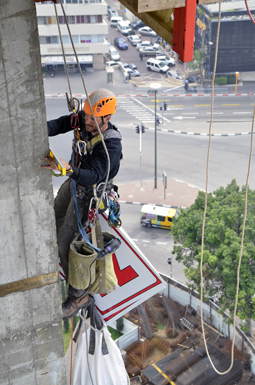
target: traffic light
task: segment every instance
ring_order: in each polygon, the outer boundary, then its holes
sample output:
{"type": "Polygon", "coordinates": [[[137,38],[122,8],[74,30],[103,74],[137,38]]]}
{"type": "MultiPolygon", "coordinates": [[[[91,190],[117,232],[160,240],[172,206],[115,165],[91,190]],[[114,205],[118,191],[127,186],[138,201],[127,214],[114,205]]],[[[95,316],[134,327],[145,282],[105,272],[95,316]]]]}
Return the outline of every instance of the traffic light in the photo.
{"type": "Polygon", "coordinates": [[[142,124],[142,133],[146,132],[145,131],[145,128],[142,124]]]}
{"type": "Polygon", "coordinates": [[[167,261],[170,266],[172,264],[172,260],[170,256],[167,261]]]}
{"type": "Polygon", "coordinates": [[[140,131],[139,126],[138,124],[136,127],[136,133],[138,133],[139,135],[140,131]]]}
{"type": "Polygon", "coordinates": [[[167,104],[168,103],[164,102],[164,110],[167,110],[167,104]]]}

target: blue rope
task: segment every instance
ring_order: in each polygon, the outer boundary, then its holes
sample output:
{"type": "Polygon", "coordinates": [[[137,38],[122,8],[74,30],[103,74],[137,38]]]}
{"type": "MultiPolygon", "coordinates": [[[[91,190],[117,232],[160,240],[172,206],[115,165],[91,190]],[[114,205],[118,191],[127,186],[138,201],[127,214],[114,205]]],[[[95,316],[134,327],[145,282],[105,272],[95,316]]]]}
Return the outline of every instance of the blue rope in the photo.
{"type": "MultiPolygon", "coordinates": [[[[101,249],[94,246],[90,241],[82,225],[82,223],[80,213],[78,207],[77,198],[77,194],[76,183],[73,179],[71,180],[72,184],[72,193],[75,205],[77,220],[79,230],[81,234],[84,239],[92,248],[98,252],[102,251],[101,250],[101,249]]],[[[71,164],[73,168],[74,166],[74,150],[72,153],[71,160],[71,164]]]]}

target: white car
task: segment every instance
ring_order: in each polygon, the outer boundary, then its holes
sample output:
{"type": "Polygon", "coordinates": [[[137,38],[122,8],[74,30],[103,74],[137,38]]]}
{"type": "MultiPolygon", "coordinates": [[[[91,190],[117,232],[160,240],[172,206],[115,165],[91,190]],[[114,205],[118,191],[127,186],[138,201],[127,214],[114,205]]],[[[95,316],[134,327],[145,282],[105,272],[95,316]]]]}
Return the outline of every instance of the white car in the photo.
{"type": "Polygon", "coordinates": [[[157,54],[156,59],[161,61],[162,62],[166,65],[170,67],[175,65],[175,59],[173,58],[169,58],[164,55],[158,55],[157,54]]]}
{"type": "Polygon", "coordinates": [[[138,46],[136,45],[141,43],[141,42],[140,38],[136,35],[129,35],[127,39],[128,39],[128,40],[132,45],[133,46],[138,46]]]}
{"type": "Polygon", "coordinates": [[[119,68],[121,64],[121,62],[117,61],[108,61],[104,63],[105,67],[108,67],[119,68]]]}
{"type": "Polygon", "coordinates": [[[139,48],[148,47],[152,47],[152,43],[149,41],[142,41],[142,42],[137,44],[136,47],[137,50],[141,49],[139,48]]]}
{"type": "Polygon", "coordinates": [[[175,71],[171,71],[173,70],[169,71],[166,73],[167,78],[168,77],[170,77],[175,78],[181,80],[182,80],[182,77],[175,71]]]}
{"type": "Polygon", "coordinates": [[[118,52],[113,46],[109,46],[109,52],[111,60],[118,61],[120,60],[120,56],[118,52]]]}
{"type": "Polygon", "coordinates": [[[143,53],[143,56],[156,56],[158,53],[158,48],[156,47],[150,46],[152,47],[148,47],[140,48],[139,51],[142,55],[143,53]]]}
{"type": "Polygon", "coordinates": [[[149,27],[141,27],[143,28],[139,28],[138,31],[139,34],[146,36],[156,37],[157,36],[156,32],[155,32],[149,27]]]}

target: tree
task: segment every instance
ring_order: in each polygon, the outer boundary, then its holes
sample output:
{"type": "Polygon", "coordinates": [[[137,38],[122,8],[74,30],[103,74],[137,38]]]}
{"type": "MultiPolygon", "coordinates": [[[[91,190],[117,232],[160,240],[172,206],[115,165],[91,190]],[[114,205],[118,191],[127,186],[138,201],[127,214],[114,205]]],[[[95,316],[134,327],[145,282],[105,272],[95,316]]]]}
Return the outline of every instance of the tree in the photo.
{"type": "Polygon", "coordinates": [[[189,64],[190,68],[194,70],[199,69],[201,74],[201,82],[203,82],[203,68],[205,60],[210,56],[205,52],[201,50],[195,50],[194,53],[193,57],[193,61],[189,64]]]}
{"type": "MultiPolygon", "coordinates": [[[[217,293],[219,297],[219,303],[223,310],[228,309],[233,314],[236,289],[238,260],[239,260],[245,201],[245,187],[240,188],[234,179],[226,188],[221,187],[208,196],[206,219],[204,237],[203,270],[204,297],[209,297],[217,293]]],[[[174,254],[176,254],[176,260],[183,263],[185,267],[184,272],[189,281],[189,285],[200,292],[200,272],[202,227],[205,197],[205,192],[199,192],[194,204],[187,210],[181,209],[181,213],[174,222],[172,229],[174,240],[174,254]]],[[[255,282],[254,278],[255,270],[255,191],[249,189],[244,241],[241,266],[237,314],[241,320],[249,318],[255,319],[255,282]]]]}

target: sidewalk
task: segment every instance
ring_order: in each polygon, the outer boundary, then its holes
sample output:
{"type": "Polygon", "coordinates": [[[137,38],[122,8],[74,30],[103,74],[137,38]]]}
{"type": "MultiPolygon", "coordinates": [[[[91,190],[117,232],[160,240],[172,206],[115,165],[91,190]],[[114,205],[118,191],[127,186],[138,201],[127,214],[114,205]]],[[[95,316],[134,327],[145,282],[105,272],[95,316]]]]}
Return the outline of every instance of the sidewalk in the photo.
{"type": "Polygon", "coordinates": [[[167,184],[168,186],[165,194],[166,198],[164,198],[164,190],[163,185],[162,178],[158,178],[157,183],[157,188],[154,188],[154,180],[142,181],[142,188],[141,186],[141,182],[137,182],[125,184],[119,184],[118,187],[119,187],[120,203],[135,204],[149,204],[160,205],[177,208],[181,206],[185,208],[193,204],[197,196],[199,189],[196,187],[180,181],[168,179],[167,184]]]}

